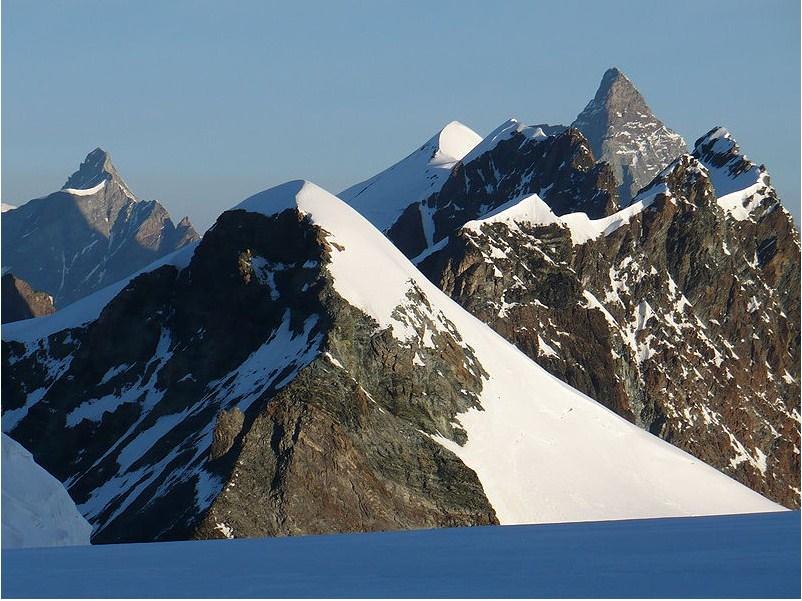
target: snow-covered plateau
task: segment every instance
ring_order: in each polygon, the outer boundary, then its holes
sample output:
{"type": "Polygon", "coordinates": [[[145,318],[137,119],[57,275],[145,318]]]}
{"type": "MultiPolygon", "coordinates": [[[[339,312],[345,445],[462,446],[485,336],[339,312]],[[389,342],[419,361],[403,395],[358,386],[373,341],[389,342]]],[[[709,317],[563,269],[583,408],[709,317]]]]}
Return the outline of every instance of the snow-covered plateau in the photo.
{"type": "Polygon", "coordinates": [[[798,598],[800,594],[800,516],[798,512],[745,515],[522,526],[462,528],[364,534],[29,549],[2,551],[2,596],[7,597],[197,597],[201,598],[312,597],[556,597],[671,598],[704,597],[743,598],[798,598]]]}

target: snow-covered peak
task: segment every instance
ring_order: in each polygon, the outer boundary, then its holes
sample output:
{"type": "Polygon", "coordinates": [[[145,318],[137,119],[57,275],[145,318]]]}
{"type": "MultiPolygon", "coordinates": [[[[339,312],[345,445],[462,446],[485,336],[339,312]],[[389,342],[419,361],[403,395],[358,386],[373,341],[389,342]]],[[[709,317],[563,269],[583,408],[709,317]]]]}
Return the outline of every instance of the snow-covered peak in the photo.
{"type": "Polygon", "coordinates": [[[35,462],[30,452],[8,436],[2,433],[2,548],[40,547],[90,544],[91,527],[78,511],[74,503],[60,482],[35,462]]]}
{"type": "Polygon", "coordinates": [[[113,181],[119,185],[127,196],[133,200],[137,200],[117,171],[111,160],[111,154],[99,147],[89,153],[81,164],[78,170],[69,177],[61,190],[74,195],[83,196],[89,195],[99,192],[108,181],[113,181]]]}
{"type": "Polygon", "coordinates": [[[694,148],[693,155],[701,161],[710,172],[717,195],[722,196],[741,190],[757,183],[765,170],[755,164],[742,153],[739,146],[731,134],[725,127],[716,126],[696,141],[694,148]]]}
{"type": "Polygon", "coordinates": [[[739,146],[730,132],[724,127],[716,126],[696,141],[693,154],[707,169],[717,196],[717,202],[722,209],[733,218],[740,221],[748,219],[753,210],[768,196],[773,194],[769,175],[763,166],[758,166],[742,153],[739,146]]]}
{"type": "MultiPolygon", "coordinates": [[[[477,145],[481,142],[482,138],[474,131],[458,121],[452,121],[445,126],[436,136],[437,146],[434,159],[438,159],[438,154],[440,161],[453,163],[461,159],[477,145]]],[[[433,139],[430,144],[435,140],[433,139]]]]}
{"type": "Polygon", "coordinates": [[[14,209],[17,208],[15,205],[13,205],[6,203],[1,203],[3,213],[14,209]]]}
{"type": "Polygon", "coordinates": [[[301,180],[294,180],[251,196],[233,209],[260,213],[270,216],[293,208],[328,233],[328,241],[333,242],[331,260],[328,268],[333,278],[334,287],[341,296],[372,317],[383,327],[393,327],[397,334],[398,324],[392,317],[394,310],[406,297],[412,282],[428,288],[434,288],[395,246],[364,217],[343,201],[312,182],[301,180]]]}
{"type": "MultiPolygon", "coordinates": [[[[404,344],[425,345],[433,327],[449,333],[481,365],[482,385],[478,400],[482,410],[471,409],[456,416],[468,437],[463,445],[435,434],[431,438],[457,455],[476,474],[501,523],[531,523],[750,512],[781,510],[778,506],[694,458],[623,419],[596,402],[552,376],[489,327],[463,309],[428,280],[386,237],[350,206],[310,181],[296,180],[256,194],[234,207],[239,210],[271,216],[293,209],[322,230],[330,247],[327,265],[333,288],[344,300],[374,318],[381,328],[391,327],[392,335],[404,344]]],[[[517,209],[532,219],[551,219],[536,196],[517,209]]],[[[516,213],[514,205],[504,210],[516,213]]]]}
{"type": "Polygon", "coordinates": [[[480,136],[460,122],[452,121],[411,154],[382,172],[341,192],[339,196],[365,216],[383,232],[390,227],[410,204],[421,201],[440,190],[454,165],[482,140],[480,136]]]}
{"type": "MultiPolygon", "coordinates": [[[[422,335],[413,328],[404,333],[398,314],[413,286],[426,300],[415,304],[417,311],[426,311],[434,323],[448,324],[458,332],[463,345],[472,350],[486,374],[480,400],[483,410],[471,410],[457,417],[467,433],[467,444],[461,445],[440,436],[433,437],[476,471],[501,523],[527,523],[781,510],[778,506],[703,463],[637,427],[547,373],[488,326],[465,311],[419,272],[394,245],[349,205],[309,181],[294,181],[255,195],[235,208],[272,215],[293,207],[325,231],[332,248],[329,268],[335,289],[345,300],[369,314],[383,327],[390,326],[398,339],[422,335]]],[[[499,219],[521,213],[535,220],[554,218],[536,195],[494,214],[499,219]]],[[[620,214],[604,220],[605,232],[652,201],[644,197],[620,214]]]]}

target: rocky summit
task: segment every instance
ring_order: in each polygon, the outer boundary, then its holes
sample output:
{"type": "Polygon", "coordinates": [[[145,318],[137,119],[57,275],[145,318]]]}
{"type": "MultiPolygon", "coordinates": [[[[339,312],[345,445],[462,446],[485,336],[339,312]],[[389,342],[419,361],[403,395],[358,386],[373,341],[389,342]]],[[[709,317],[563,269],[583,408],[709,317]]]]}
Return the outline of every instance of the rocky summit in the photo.
{"type": "Polygon", "coordinates": [[[100,292],[52,315],[3,327],[3,429],[32,452],[36,461],[63,482],[80,511],[93,526],[93,543],[194,538],[219,538],[449,526],[771,511],[781,508],[687,454],[622,419],[548,373],[434,286],[375,228],[343,202],[310,182],[294,181],[259,194],[222,214],[199,243],[190,245],[113,289],[109,300],[100,292]]]}
{"type": "Polygon", "coordinates": [[[19,207],[2,213],[2,247],[3,267],[54,298],[56,306],[61,308],[141,269],[155,260],[180,248],[198,237],[187,217],[175,225],[162,205],[156,201],[140,201],[133,194],[118,173],[107,152],[98,147],[89,154],[76,172],[69,177],[62,189],[47,196],[32,200],[19,207]]]}
{"type": "Polygon", "coordinates": [[[607,162],[612,168],[619,186],[619,195],[622,206],[626,206],[642,187],[646,185],[663,169],[680,154],[687,152],[687,146],[681,136],[668,128],[655,116],[634,84],[619,69],[611,68],[605,72],[595,96],[573,122],[572,127],[579,129],[586,136],[597,159],[607,162]]]}

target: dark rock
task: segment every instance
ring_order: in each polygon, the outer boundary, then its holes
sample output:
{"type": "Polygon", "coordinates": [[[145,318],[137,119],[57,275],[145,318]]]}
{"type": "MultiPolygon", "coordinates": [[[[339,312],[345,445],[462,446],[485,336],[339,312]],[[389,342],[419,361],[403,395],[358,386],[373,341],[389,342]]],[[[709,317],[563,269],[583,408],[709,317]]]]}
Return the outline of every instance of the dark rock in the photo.
{"type": "Polygon", "coordinates": [[[241,431],[244,424],[245,416],[239,408],[235,407],[229,411],[223,409],[218,413],[217,420],[214,427],[213,439],[210,451],[210,460],[213,461],[222,457],[230,450],[241,431]]]}
{"type": "Polygon", "coordinates": [[[2,324],[50,314],[56,310],[51,296],[43,292],[34,291],[29,284],[10,273],[6,273],[2,278],[2,324]]]}

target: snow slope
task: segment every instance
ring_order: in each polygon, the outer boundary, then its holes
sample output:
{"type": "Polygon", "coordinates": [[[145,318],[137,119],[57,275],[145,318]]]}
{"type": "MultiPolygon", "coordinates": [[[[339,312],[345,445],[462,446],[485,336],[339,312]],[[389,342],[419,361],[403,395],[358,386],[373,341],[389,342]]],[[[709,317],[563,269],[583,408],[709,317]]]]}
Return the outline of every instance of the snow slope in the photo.
{"type": "Polygon", "coordinates": [[[484,411],[472,410],[458,416],[469,437],[464,447],[440,435],[434,438],[475,470],[502,524],[512,524],[778,511],[782,508],[689,455],[628,422],[546,372],[483,323],[471,316],[430,282],[379,231],[347,204],[309,181],[294,181],[255,195],[236,208],[271,215],[293,207],[327,232],[333,245],[330,269],[337,292],[403,341],[417,333],[396,309],[414,284],[431,303],[426,309],[432,320],[444,328],[456,327],[466,347],[470,347],[487,374],[480,399],[484,411]]]}
{"type": "Polygon", "coordinates": [[[422,146],[402,160],[380,173],[341,192],[339,196],[383,231],[391,226],[407,206],[424,199],[441,188],[454,165],[482,140],[481,136],[466,126],[453,120],[422,146]]]}
{"type": "Polygon", "coordinates": [[[1,203],[1,210],[3,213],[14,209],[18,207],[15,206],[7,203],[1,203]]]}
{"type": "Polygon", "coordinates": [[[584,212],[572,213],[560,216],[556,216],[545,202],[536,194],[513,200],[499,207],[482,218],[465,223],[464,228],[479,231],[484,224],[503,223],[513,227],[518,224],[539,225],[555,224],[569,230],[573,244],[578,245],[612,233],[627,223],[635,216],[651,205],[659,194],[669,194],[665,184],[659,184],[644,191],[635,198],[631,204],[611,215],[597,219],[592,219],[584,212]]]}
{"type": "Polygon", "coordinates": [[[10,548],[73,545],[88,545],[92,528],[80,514],[61,483],[37,464],[30,453],[7,435],[2,434],[2,549],[10,548]]]}
{"type": "Polygon", "coordinates": [[[749,220],[753,210],[759,206],[766,197],[774,194],[769,175],[763,167],[755,164],[746,156],[742,154],[738,145],[729,131],[722,127],[716,127],[696,141],[694,153],[706,168],[717,195],[717,204],[730,216],[737,221],[749,220]]]}
{"type": "Polygon", "coordinates": [[[3,551],[2,593],[4,597],[156,598],[165,597],[198,598],[365,598],[529,598],[800,598],[800,520],[798,511],[772,514],[529,526],[460,528],[383,533],[120,545],[3,551]]]}

